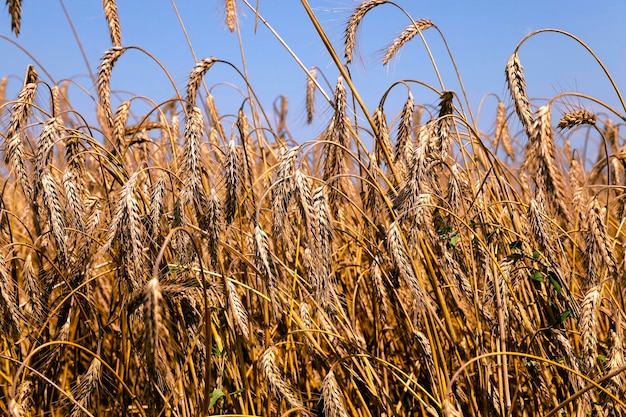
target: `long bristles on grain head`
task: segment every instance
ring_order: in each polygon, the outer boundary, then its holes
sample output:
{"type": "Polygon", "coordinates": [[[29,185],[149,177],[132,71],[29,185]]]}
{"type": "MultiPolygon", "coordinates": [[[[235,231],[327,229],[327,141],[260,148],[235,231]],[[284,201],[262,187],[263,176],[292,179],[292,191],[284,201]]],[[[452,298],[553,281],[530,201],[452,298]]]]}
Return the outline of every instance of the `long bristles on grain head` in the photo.
{"type": "Polygon", "coordinates": [[[394,151],[394,163],[401,163],[405,168],[410,159],[411,149],[413,145],[412,140],[413,124],[414,106],[414,99],[410,90],[406,101],[401,112],[399,124],[397,130],[397,136],[394,151]]]}
{"type": "Polygon", "coordinates": [[[265,350],[260,359],[260,366],[272,390],[287,401],[291,407],[304,409],[303,403],[296,396],[292,388],[284,378],[281,371],[276,358],[275,347],[271,346],[265,350]]]}
{"type": "Polygon", "coordinates": [[[387,65],[389,62],[403,46],[416,36],[417,34],[434,26],[434,23],[430,20],[424,19],[420,19],[414,22],[413,22],[399,35],[393,41],[387,48],[383,58],[383,65],[387,65]]]}
{"type": "Polygon", "coordinates": [[[86,373],[82,377],[76,389],[74,396],[78,404],[74,404],[70,417],[82,417],[85,415],[79,406],[79,405],[87,409],[92,409],[94,400],[98,398],[98,391],[101,385],[102,369],[102,362],[97,358],[93,358],[86,373]]]}
{"type": "Polygon", "coordinates": [[[515,155],[511,141],[508,126],[506,114],[506,109],[505,105],[503,101],[499,100],[498,103],[496,117],[496,128],[495,137],[496,145],[502,144],[507,156],[514,161],[515,159],[515,155]]]}
{"type": "Polygon", "coordinates": [[[158,364],[159,356],[164,354],[163,350],[168,348],[168,339],[170,335],[166,323],[167,319],[165,315],[163,296],[161,286],[157,278],[154,277],[145,285],[143,297],[144,336],[143,340],[144,344],[144,352],[147,363],[148,369],[152,371],[156,371],[158,364]]]}
{"type": "Polygon", "coordinates": [[[616,258],[613,249],[613,244],[610,238],[605,221],[605,210],[600,207],[597,197],[592,199],[586,212],[587,226],[587,230],[585,242],[586,246],[585,254],[587,266],[587,271],[588,277],[593,285],[599,285],[600,281],[605,278],[604,274],[609,273],[614,277],[617,275],[616,258]]]}
{"type": "Polygon", "coordinates": [[[111,77],[113,68],[117,60],[122,56],[126,49],[119,46],[114,46],[105,52],[101,60],[98,70],[98,78],[97,87],[99,102],[105,117],[105,121],[107,124],[106,128],[110,129],[113,125],[113,115],[110,100],[111,77]]]}
{"type": "Polygon", "coordinates": [[[237,13],[235,0],[225,0],[225,9],[226,13],[225,20],[228,28],[230,32],[234,32],[235,28],[236,16],[237,13]]]}
{"type": "Polygon", "coordinates": [[[511,94],[517,114],[528,135],[531,136],[531,129],[534,122],[534,117],[530,106],[530,102],[526,90],[526,83],[522,67],[517,50],[510,57],[507,63],[505,76],[506,75],[507,86],[511,94]]]}
{"type": "Polygon", "coordinates": [[[223,173],[226,190],[226,195],[224,203],[224,212],[226,224],[230,224],[233,220],[238,207],[243,196],[244,188],[243,181],[242,158],[233,138],[228,142],[223,164],[223,173]]]}
{"type": "Polygon", "coordinates": [[[344,55],[348,64],[352,62],[353,58],[353,54],[356,44],[356,36],[359,25],[367,12],[379,5],[387,2],[387,0],[370,0],[364,2],[355,8],[348,21],[345,32],[345,44],[344,55]]]}
{"type": "Polygon", "coordinates": [[[187,90],[187,95],[186,99],[188,108],[190,109],[196,106],[196,95],[200,85],[202,79],[205,73],[215,64],[216,58],[212,57],[208,57],[210,58],[205,58],[198,62],[196,64],[194,68],[189,75],[188,79],[187,90]]]}
{"type": "Polygon", "coordinates": [[[108,25],[111,41],[114,47],[121,47],[121,27],[119,19],[117,7],[116,0],[103,0],[103,6],[108,25]]]}
{"type": "Polygon", "coordinates": [[[598,304],[600,293],[599,287],[595,286],[588,290],[583,300],[582,307],[582,316],[579,323],[579,329],[582,339],[582,358],[586,369],[588,373],[592,372],[596,365],[596,360],[598,340],[598,304]]]}
{"type": "Polygon", "coordinates": [[[226,289],[228,297],[230,310],[237,328],[237,329],[244,338],[245,340],[249,340],[250,336],[248,320],[248,314],[240,298],[234,283],[228,279],[226,289]]]}
{"type": "Polygon", "coordinates": [[[11,30],[16,34],[14,35],[19,36],[20,32],[21,24],[21,0],[6,0],[6,4],[8,5],[8,11],[11,18],[11,30]]]}
{"type": "Polygon", "coordinates": [[[18,180],[28,200],[33,202],[33,190],[27,172],[25,163],[26,159],[23,149],[24,146],[23,141],[24,132],[23,130],[26,126],[31,112],[37,87],[37,73],[32,65],[28,65],[23,87],[20,91],[16,101],[12,108],[9,126],[6,132],[6,144],[5,163],[10,164],[14,170],[18,180]]]}
{"type": "Polygon", "coordinates": [[[560,129],[569,129],[575,126],[584,125],[592,125],[592,126],[596,124],[596,115],[592,113],[586,109],[579,110],[563,114],[557,126],[560,129]]]}
{"type": "Polygon", "coordinates": [[[349,415],[345,407],[341,389],[340,388],[335,377],[333,370],[330,370],[327,374],[322,383],[322,392],[321,401],[323,401],[323,406],[324,412],[327,417],[348,417],[349,415]]]}
{"type": "Polygon", "coordinates": [[[374,153],[377,160],[381,161],[385,160],[385,155],[391,155],[392,151],[389,130],[383,109],[380,106],[375,109],[373,116],[373,120],[378,132],[378,136],[374,143],[374,153]]]}
{"type": "Polygon", "coordinates": [[[254,241],[257,267],[261,273],[270,299],[273,313],[276,318],[280,317],[281,309],[280,299],[278,295],[278,280],[276,275],[277,271],[270,253],[269,243],[269,239],[267,235],[259,225],[256,225],[254,232],[254,241]]]}
{"type": "Polygon", "coordinates": [[[313,121],[315,105],[315,94],[316,88],[315,81],[317,78],[317,67],[312,67],[309,71],[307,78],[306,87],[306,106],[307,120],[307,124],[311,124],[313,121]]]}

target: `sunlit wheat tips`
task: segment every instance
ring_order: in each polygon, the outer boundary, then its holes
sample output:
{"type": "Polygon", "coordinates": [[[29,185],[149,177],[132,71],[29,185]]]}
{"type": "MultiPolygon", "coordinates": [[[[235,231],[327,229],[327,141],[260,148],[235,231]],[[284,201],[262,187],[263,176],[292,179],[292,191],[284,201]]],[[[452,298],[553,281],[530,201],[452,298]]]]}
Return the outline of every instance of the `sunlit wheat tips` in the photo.
{"type": "Polygon", "coordinates": [[[424,19],[420,19],[410,24],[401,34],[400,33],[387,48],[383,57],[383,65],[387,65],[392,58],[396,55],[401,48],[419,33],[434,26],[434,23],[430,20],[424,19]]]}

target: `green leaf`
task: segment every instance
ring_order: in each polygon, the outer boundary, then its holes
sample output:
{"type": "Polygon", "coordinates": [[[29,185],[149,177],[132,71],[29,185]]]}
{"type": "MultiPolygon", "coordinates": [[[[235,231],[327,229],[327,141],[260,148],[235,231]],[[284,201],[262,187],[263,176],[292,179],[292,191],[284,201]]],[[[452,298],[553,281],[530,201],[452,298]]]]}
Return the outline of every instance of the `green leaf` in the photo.
{"type": "Polygon", "coordinates": [[[516,240],[518,241],[511,242],[509,245],[510,250],[521,250],[522,248],[523,242],[520,240],[516,240]]]}
{"type": "Polygon", "coordinates": [[[533,271],[530,275],[530,277],[533,281],[540,282],[544,282],[543,274],[539,271],[533,271]]]}
{"type": "Polygon", "coordinates": [[[572,315],[572,312],[569,310],[567,310],[559,314],[559,324],[561,324],[568,318],[572,315]]]}
{"type": "Polygon", "coordinates": [[[562,291],[562,287],[559,283],[556,277],[553,273],[550,273],[549,272],[548,277],[550,281],[559,295],[562,291]]]}
{"type": "Polygon", "coordinates": [[[535,250],[532,255],[534,259],[539,259],[539,258],[541,254],[539,251],[535,250]]]}
{"type": "Polygon", "coordinates": [[[608,358],[603,355],[597,355],[597,359],[601,361],[602,362],[608,362],[608,358]]]}
{"type": "Polygon", "coordinates": [[[450,244],[452,248],[456,248],[456,244],[457,245],[460,238],[461,237],[457,234],[450,238],[450,244]]]}
{"type": "Polygon", "coordinates": [[[214,391],[210,394],[210,398],[209,409],[211,409],[221,398],[226,397],[224,393],[221,389],[217,388],[213,390],[214,391]]]}

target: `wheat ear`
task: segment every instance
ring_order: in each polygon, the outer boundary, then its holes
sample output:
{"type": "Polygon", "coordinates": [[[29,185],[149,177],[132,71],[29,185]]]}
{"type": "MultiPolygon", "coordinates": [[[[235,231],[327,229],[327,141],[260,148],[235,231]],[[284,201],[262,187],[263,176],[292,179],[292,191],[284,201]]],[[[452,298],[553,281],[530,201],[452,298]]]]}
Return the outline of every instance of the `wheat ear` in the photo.
{"type": "Polygon", "coordinates": [[[119,46],[114,46],[105,52],[101,60],[98,70],[98,79],[97,86],[98,96],[101,108],[104,113],[106,126],[109,130],[113,125],[113,117],[110,99],[110,86],[112,71],[117,60],[122,56],[126,49],[119,46]]]}
{"type": "Polygon", "coordinates": [[[116,0],[103,0],[103,6],[109,29],[111,41],[114,47],[121,47],[121,27],[119,19],[117,7],[116,0]]]}
{"type": "Polygon", "coordinates": [[[576,126],[583,125],[592,125],[592,126],[596,124],[596,115],[592,113],[586,109],[582,109],[570,112],[563,114],[557,126],[560,129],[569,129],[576,126]]]}
{"type": "Polygon", "coordinates": [[[235,0],[225,0],[225,5],[226,15],[225,20],[228,28],[230,32],[234,32],[235,28],[236,16],[237,11],[236,8],[236,4],[235,0]]]}
{"type": "Polygon", "coordinates": [[[323,406],[324,412],[327,417],[348,417],[349,415],[345,407],[342,397],[342,392],[335,377],[333,370],[330,370],[327,374],[322,383],[322,395],[321,399],[323,402],[323,406]]]}
{"type": "Polygon", "coordinates": [[[194,68],[191,72],[188,78],[187,93],[187,104],[190,109],[196,106],[196,95],[200,85],[202,79],[205,73],[215,64],[216,58],[212,57],[208,57],[210,58],[205,58],[198,62],[196,64],[194,68]]]}
{"type": "Polygon", "coordinates": [[[582,316],[580,319],[579,328],[582,338],[582,357],[588,373],[592,372],[596,365],[596,360],[598,340],[597,330],[598,322],[598,304],[600,292],[598,286],[589,289],[583,300],[582,307],[582,316]]]}
{"type": "Polygon", "coordinates": [[[260,362],[261,368],[272,390],[287,401],[291,407],[304,409],[303,403],[297,398],[293,390],[283,376],[276,359],[275,347],[271,346],[261,355],[260,362]]]}
{"type": "Polygon", "coordinates": [[[420,19],[414,22],[413,22],[401,33],[394,40],[387,48],[383,58],[383,65],[387,65],[389,62],[403,46],[416,36],[417,34],[434,26],[434,23],[430,20],[424,19],[420,19]]]}
{"type": "Polygon", "coordinates": [[[534,117],[530,107],[530,102],[526,90],[526,83],[522,67],[517,50],[510,57],[507,63],[505,72],[507,85],[514,103],[515,109],[518,116],[528,135],[531,136],[531,130],[534,121],[534,117]]]}
{"type": "Polygon", "coordinates": [[[370,0],[364,2],[355,8],[348,21],[345,32],[345,45],[344,54],[346,59],[346,63],[351,63],[353,58],[353,54],[356,44],[356,36],[359,25],[367,12],[379,5],[386,3],[386,0],[370,0]]]}
{"type": "Polygon", "coordinates": [[[20,32],[21,24],[21,0],[6,0],[6,4],[8,5],[8,11],[11,18],[11,30],[16,34],[14,35],[19,36],[20,32]]]}

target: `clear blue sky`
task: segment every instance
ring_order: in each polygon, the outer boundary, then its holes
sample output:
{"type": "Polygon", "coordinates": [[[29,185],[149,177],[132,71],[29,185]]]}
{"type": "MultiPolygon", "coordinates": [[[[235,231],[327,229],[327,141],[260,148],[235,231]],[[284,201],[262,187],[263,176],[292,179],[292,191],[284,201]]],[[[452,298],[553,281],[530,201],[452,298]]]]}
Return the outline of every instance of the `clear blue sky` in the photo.
{"type": "MultiPolygon", "coordinates": [[[[408,0],[396,0],[415,18],[431,19],[443,32],[457,62],[475,113],[482,97],[492,93],[508,98],[503,74],[506,61],[518,42],[530,31],[546,27],[563,29],[581,38],[600,56],[614,76],[619,87],[626,88],[626,24],[626,1],[545,0],[509,1],[500,0],[428,2],[408,0]]],[[[238,0],[239,17],[249,78],[268,112],[274,99],[283,94],[289,98],[289,126],[297,141],[312,140],[322,129],[329,113],[322,99],[317,99],[318,123],[311,127],[306,127],[304,111],[305,76],[293,60],[261,23],[254,34],[254,14],[238,0]]],[[[356,83],[371,111],[376,106],[384,90],[395,80],[409,78],[437,84],[421,40],[414,39],[387,68],[380,65],[381,51],[410,22],[399,10],[385,4],[370,12],[363,21],[358,40],[361,60],[350,67],[356,83]]],[[[550,97],[560,91],[573,90],[589,94],[618,107],[618,102],[609,82],[589,55],[572,40],[553,34],[544,34],[526,43],[520,51],[531,97],[550,97]]],[[[17,40],[11,32],[7,9],[3,8],[0,19],[0,34],[16,41],[36,57],[55,79],[73,78],[93,94],[94,88],[87,76],[87,69],[59,2],[55,0],[26,0],[23,5],[21,34],[17,40]]],[[[162,62],[182,91],[194,61],[170,1],[131,0],[118,2],[124,44],[138,46],[150,52],[162,62]]],[[[178,0],[177,5],[198,58],[213,56],[230,61],[242,69],[237,34],[231,34],[226,28],[222,1],[178,0]]],[[[298,0],[260,0],[260,11],[307,66],[318,66],[333,84],[338,74],[298,0]]],[[[157,65],[137,51],[130,51],[120,59],[113,72],[112,89],[144,95],[159,103],[173,96],[173,88],[157,65]]],[[[66,7],[75,25],[93,71],[110,42],[101,1],[65,0],[66,7]]],[[[348,0],[310,0],[311,4],[338,51],[343,49],[343,30],[349,14],[359,2],[348,0]]],[[[30,58],[6,40],[0,38],[0,76],[15,75],[9,86],[9,96],[14,98],[30,58]]],[[[446,89],[460,90],[438,33],[430,30],[424,33],[442,73],[446,89]]],[[[232,88],[222,84],[214,89],[222,113],[235,113],[242,100],[232,88]]],[[[231,70],[215,66],[205,78],[207,84],[228,83],[242,84],[231,70]]],[[[80,113],[93,114],[93,107],[84,93],[74,88],[72,96],[80,113]]],[[[435,104],[438,98],[424,88],[413,89],[416,102],[435,104]]],[[[493,123],[494,100],[488,100],[481,115],[481,128],[493,123]]],[[[400,106],[405,93],[399,89],[397,95],[390,97],[389,106],[400,106]]],[[[113,107],[130,95],[122,93],[113,99],[113,107]]]]}

